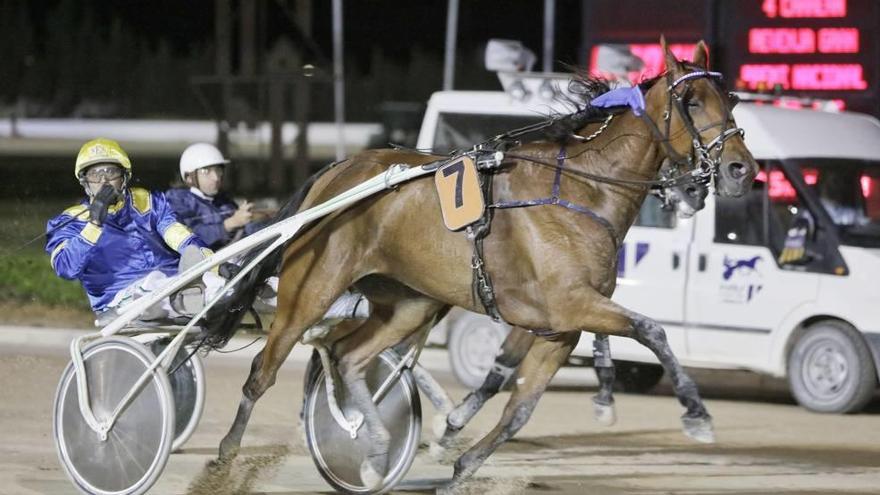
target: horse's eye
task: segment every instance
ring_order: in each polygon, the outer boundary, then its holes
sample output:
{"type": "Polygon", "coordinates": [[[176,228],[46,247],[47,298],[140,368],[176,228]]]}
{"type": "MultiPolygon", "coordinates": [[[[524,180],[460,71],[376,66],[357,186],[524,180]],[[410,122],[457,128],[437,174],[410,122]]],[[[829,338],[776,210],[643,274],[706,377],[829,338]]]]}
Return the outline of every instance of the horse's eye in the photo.
{"type": "Polygon", "coordinates": [[[701,106],[699,100],[694,100],[692,99],[687,101],[687,107],[690,108],[696,108],[701,106]]]}

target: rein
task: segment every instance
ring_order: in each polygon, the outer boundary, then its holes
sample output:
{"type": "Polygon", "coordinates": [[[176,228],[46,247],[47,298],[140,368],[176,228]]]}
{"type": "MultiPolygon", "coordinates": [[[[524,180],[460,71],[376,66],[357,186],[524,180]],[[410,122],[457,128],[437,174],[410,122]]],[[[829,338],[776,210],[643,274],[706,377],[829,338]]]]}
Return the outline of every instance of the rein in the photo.
{"type": "Polygon", "coordinates": [[[679,186],[690,183],[705,184],[706,182],[701,176],[701,172],[697,169],[677,175],[671,178],[646,180],[638,179],[626,179],[603,176],[581,171],[564,166],[564,163],[554,163],[547,161],[528,155],[507,152],[504,157],[513,158],[557,169],[562,172],[565,172],[571,175],[585,178],[593,181],[615,185],[649,187],[653,190],[679,186]]]}

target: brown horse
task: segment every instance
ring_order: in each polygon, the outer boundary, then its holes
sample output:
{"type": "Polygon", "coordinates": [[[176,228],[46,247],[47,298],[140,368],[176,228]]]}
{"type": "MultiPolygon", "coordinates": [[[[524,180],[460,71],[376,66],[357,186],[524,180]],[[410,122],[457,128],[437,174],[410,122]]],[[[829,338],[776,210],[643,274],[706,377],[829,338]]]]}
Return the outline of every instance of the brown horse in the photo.
{"type": "MultiPolygon", "coordinates": [[[[421,386],[445,417],[435,418],[435,423],[443,430],[434,432],[439,436],[440,447],[448,446],[453,437],[476,415],[486,402],[497,394],[511,379],[537,337],[529,332],[514,328],[507,336],[497,354],[495,360],[482,384],[470,393],[454,408],[444,401],[443,391],[429,389],[433,384],[421,386]]],[[[598,379],[599,389],[593,400],[595,420],[604,425],[609,426],[616,422],[613,393],[616,371],[612,360],[608,335],[599,334],[594,337],[593,352],[593,366],[598,379]]],[[[705,199],[708,193],[708,184],[698,183],[683,183],[662,188],[660,194],[664,203],[664,209],[672,209],[679,218],[689,218],[705,206],[705,199]]],[[[671,164],[664,164],[660,175],[676,175],[671,164]]]]}
{"type": "MultiPolygon", "coordinates": [[[[582,330],[632,337],[653,350],[672,378],[677,396],[685,407],[685,432],[698,437],[711,430],[711,421],[692,380],[685,374],[668,347],[663,329],[655,321],[621,307],[609,299],[616,282],[617,251],[647,192],[641,181],[652,181],[665,157],[714,175],[718,194],[737,196],[748,191],[758,168],[735,129],[726,95],[713,83],[702,43],[695,54],[694,65],[680,64],[664,44],[668,73],[645,85],[645,113],[641,118],[628,111],[615,116],[602,134],[586,142],[584,137],[596,131],[597,125],[582,125],[560,154],[560,145],[548,142],[531,143],[508,151],[509,163],[488,177],[499,200],[526,200],[545,197],[560,174],[559,196],[573,203],[502,209],[494,211],[490,234],[483,244],[486,267],[493,281],[499,312],[508,323],[540,333],[519,368],[520,379],[497,427],[456,462],[452,485],[470,476],[499,445],[523,427],[551,378],[568,357],[582,330]]],[[[318,221],[287,245],[282,262],[278,309],[265,347],[254,361],[233,426],[220,445],[221,458],[236,452],[255,401],[274,383],[279,367],[307,329],[319,321],[336,298],[352,284],[368,297],[373,309],[370,317],[339,341],[334,349],[340,375],[351,397],[362,413],[371,442],[369,454],[361,466],[361,476],[366,486],[375,486],[387,468],[389,438],[364,379],[364,369],[381,351],[409,337],[453,305],[479,312],[486,311],[472,292],[472,242],[461,232],[451,232],[443,226],[432,180],[415,180],[318,221]]],[[[396,164],[420,165],[437,159],[405,151],[375,150],[363,152],[329,169],[314,181],[298,208],[304,209],[325,201],[396,164]]]]}

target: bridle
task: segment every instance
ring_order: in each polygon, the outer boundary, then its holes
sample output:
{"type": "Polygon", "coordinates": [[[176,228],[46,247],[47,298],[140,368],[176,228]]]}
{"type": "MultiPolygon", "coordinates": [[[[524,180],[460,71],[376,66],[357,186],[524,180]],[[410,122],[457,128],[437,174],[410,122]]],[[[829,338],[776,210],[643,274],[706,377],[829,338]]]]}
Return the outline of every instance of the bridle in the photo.
{"type": "Polygon", "coordinates": [[[671,71],[666,73],[667,86],[666,90],[668,95],[666,108],[663,114],[664,131],[644,112],[640,116],[646,123],[656,139],[663,147],[673,166],[684,165],[687,172],[682,176],[691,179],[684,182],[666,176],[665,180],[676,182],[665,186],[661,185],[660,190],[655,192],[666,204],[668,200],[663,190],[667,187],[689,183],[706,186],[718,172],[725,142],[735,136],[745,136],[742,128],[731,126],[733,119],[729,112],[723,119],[700,128],[696,127],[686,107],[686,97],[690,91],[690,84],[693,80],[703,78],[720,80],[724,77],[720,72],[697,70],[683,75],[673,80],[671,71]],[[675,150],[671,144],[671,119],[673,107],[678,114],[691,138],[691,153],[686,156],[675,150]],[[702,133],[716,127],[720,128],[718,135],[707,143],[703,142],[702,133]],[[678,86],[683,86],[685,90],[679,90],[678,86]]]}

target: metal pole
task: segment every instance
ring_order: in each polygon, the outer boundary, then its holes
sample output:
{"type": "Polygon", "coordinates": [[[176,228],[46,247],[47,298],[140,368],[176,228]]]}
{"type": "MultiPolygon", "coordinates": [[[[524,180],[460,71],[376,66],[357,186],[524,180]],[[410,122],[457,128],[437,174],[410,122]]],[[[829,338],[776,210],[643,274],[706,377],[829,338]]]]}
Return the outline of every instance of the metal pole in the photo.
{"type": "MultiPolygon", "coordinates": [[[[297,135],[295,139],[295,154],[292,181],[293,191],[306,181],[309,175],[309,154],[308,143],[310,99],[311,86],[304,68],[298,67],[299,73],[295,80],[293,91],[294,111],[295,120],[297,125],[297,135]]],[[[296,25],[307,40],[312,38],[312,0],[296,0],[295,6],[297,15],[294,17],[296,25]]],[[[300,66],[302,61],[306,59],[306,49],[304,45],[299,51],[300,66]]],[[[306,47],[309,42],[305,42],[306,47]]]]}
{"type": "Polygon", "coordinates": [[[217,122],[217,145],[224,156],[229,157],[229,126],[228,122],[230,102],[232,98],[232,89],[229,82],[229,78],[231,74],[231,55],[230,51],[232,46],[231,9],[230,0],[215,0],[215,73],[222,78],[220,111],[217,122]]]}
{"type": "Polygon", "coordinates": [[[458,8],[459,4],[458,0],[448,0],[447,19],[445,47],[444,69],[443,90],[452,90],[454,84],[455,54],[456,48],[457,30],[458,8]]]}
{"type": "Polygon", "coordinates": [[[555,0],[544,0],[544,32],[542,66],[544,72],[552,72],[553,68],[554,50],[555,24],[555,0]]]}
{"type": "Polygon", "coordinates": [[[343,53],[343,37],[342,0],[333,0],[332,7],[333,51],[333,61],[335,122],[337,130],[336,153],[336,161],[344,159],[345,155],[344,128],[344,76],[343,53]]]}

